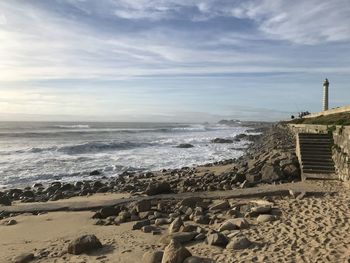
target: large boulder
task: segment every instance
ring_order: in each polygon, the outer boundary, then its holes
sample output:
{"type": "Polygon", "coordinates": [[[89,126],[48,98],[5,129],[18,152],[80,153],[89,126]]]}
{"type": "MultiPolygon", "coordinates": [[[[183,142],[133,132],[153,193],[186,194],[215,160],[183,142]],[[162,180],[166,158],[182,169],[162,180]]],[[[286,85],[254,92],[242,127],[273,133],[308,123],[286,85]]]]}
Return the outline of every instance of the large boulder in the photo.
{"type": "Polygon", "coordinates": [[[68,246],[68,253],[77,255],[101,248],[102,248],[102,245],[98,238],[94,235],[84,235],[70,242],[68,246]]]}
{"type": "Polygon", "coordinates": [[[163,256],[164,252],[162,251],[156,251],[152,252],[147,252],[143,255],[142,259],[142,263],[161,263],[162,261],[163,256]]]}
{"type": "Polygon", "coordinates": [[[228,243],[229,241],[227,237],[224,234],[220,233],[214,233],[207,236],[206,242],[207,244],[221,247],[225,247],[228,243]]]}
{"type": "Polygon", "coordinates": [[[236,250],[245,249],[251,246],[252,244],[252,242],[244,236],[237,236],[239,237],[234,237],[226,247],[226,249],[231,249],[236,250]]]}
{"type": "Polygon", "coordinates": [[[147,195],[151,196],[160,194],[171,193],[171,187],[169,183],[165,182],[157,182],[155,183],[150,183],[147,188],[145,192],[147,195]]]}
{"type": "Polygon", "coordinates": [[[116,216],[118,212],[118,211],[115,207],[111,206],[109,206],[101,208],[99,212],[102,218],[106,218],[110,216],[116,216]]]}
{"type": "Polygon", "coordinates": [[[161,263],[183,263],[185,259],[192,256],[192,255],[186,248],[181,245],[181,243],[175,240],[171,240],[171,241],[167,247],[165,248],[162,261],[161,263]]]}

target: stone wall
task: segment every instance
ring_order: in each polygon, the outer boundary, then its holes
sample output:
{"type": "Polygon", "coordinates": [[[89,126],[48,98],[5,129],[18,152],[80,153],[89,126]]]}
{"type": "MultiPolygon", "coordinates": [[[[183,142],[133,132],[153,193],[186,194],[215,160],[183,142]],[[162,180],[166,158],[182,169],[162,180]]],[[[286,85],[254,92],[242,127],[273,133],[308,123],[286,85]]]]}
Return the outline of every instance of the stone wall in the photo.
{"type": "MultiPolygon", "coordinates": [[[[350,181],[350,130],[350,126],[343,126],[321,125],[311,125],[301,124],[297,125],[292,123],[289,127],[295,134],[300,133],[326,133],[331,132],[333,136],[334,144],[332,148],[333,155],[333,159],[335,164],[336,173],[339,179],[343,181],[350,181]]],[[[298,150],[299,144],[297,140],[297,156],[298,154],[298,150]]],[[[295,137],[298,138],[298,136],[295,137]]]]}

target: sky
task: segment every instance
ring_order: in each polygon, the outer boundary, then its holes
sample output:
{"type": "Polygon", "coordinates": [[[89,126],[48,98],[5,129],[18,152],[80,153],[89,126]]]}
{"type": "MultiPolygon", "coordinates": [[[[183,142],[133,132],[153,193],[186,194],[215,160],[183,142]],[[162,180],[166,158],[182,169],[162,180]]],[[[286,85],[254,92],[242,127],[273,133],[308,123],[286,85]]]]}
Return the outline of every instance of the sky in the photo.
{"type": "Polygon", "coordinates": [[[0,120],[107,121],[213,122],[223,118],[250,120],[272,120],[287,119],[296,112],[305,110],[316,112],[321,110],[322,82],[327,77],[330,82],[330,108],[350,104],[350,0],[139,0],[0,0],[0,120]]]}

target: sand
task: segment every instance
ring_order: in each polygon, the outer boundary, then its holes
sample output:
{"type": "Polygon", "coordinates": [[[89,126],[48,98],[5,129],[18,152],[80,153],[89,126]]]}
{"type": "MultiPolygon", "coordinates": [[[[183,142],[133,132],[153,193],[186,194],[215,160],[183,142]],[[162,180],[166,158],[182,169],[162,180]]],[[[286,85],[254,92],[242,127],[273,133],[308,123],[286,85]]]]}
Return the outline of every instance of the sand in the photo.
{"type": "MultiPolygon", "coordinates": [[[[258,223],[254,220],[248,219],[251,225],[248,229],[239,230],[254,243],[254,246],[245,250],[232,251],[207,245],[203,242],[187,244],[187,248],[195,255],[211,258],[218,262],[350,262],[350,236],[349,229],[350,211],[349,207],[350,201],[349,189],[339,182],[316,182],[328,190],[336,191],[335,193],[317,197],[306,197],[300,200],[289,197],[273,197],[272,202],[280,209],[281,215],[277,221],[264,223],[258,223]]],[[[144,252],[161,248],[158,241],[160,236],[144,233],[138,230],[131,230],[133,223],[126,223],[119,226],[96,226],[91,218],[93,212],[85,211],[83,212],[52,212],[36,216],[25,214],[13,217],[18,223],[11,226],[0,225],[0,262],[10,262],[11,258],[25,252],[32,252],[36,255],[42,254],[47,256],[33,262],[140,262],[144,252]],[[71,255],[64,253],[68,242],[83,234],[95,234],[104,245],[103,249],[88,255],[71,255]]],[[[167,225],[162,232],[166,233],[167,225]]],[[[240,201],[236,199],[231,201],[240,201]]]]}

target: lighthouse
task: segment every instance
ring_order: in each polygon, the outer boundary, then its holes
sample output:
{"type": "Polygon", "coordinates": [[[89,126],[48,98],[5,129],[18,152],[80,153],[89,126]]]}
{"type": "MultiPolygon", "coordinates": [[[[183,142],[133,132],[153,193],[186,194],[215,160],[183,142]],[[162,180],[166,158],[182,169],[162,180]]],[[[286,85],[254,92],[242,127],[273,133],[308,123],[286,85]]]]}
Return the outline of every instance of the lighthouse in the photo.
{"type": "Polygon", "coordinates": [[[323,83],[323,111],[327,111],[329,107],[329,82],[327,78],[326,78],[323,83]]]}

